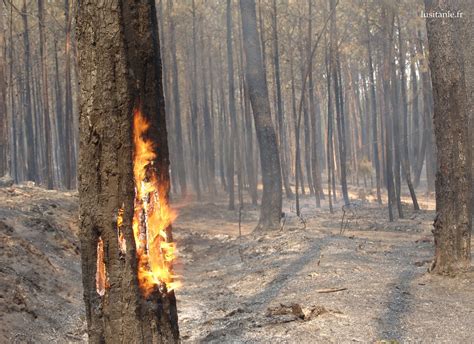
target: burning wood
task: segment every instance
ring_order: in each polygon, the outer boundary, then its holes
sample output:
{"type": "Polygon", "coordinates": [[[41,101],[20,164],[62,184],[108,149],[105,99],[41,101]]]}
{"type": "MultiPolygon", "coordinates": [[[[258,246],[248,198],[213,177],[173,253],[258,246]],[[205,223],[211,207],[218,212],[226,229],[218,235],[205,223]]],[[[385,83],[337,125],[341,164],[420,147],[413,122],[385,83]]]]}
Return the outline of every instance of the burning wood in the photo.
{"type": "Polygon", "coordinates": [[[106,270],[104,259],[104,248],[103,241],[101,237],[99,237],[97,245],[97,257],[96,280],[96,287],[97,293],[101,296],[103,296],[108,285],[106,270]]]}
{"type": "Polygon", "coordinates": [[[160,184],[156,171],[153,166],[153,161],[156,157],[153,142],[142,137],[149,128],[149,124],[144,117],[139,109],[135,109],[134,113],[133,132],[134,146],[133,167],[135,187],[135,195],[133,225],[133,230],[138,258],[138,275],[140,288],[146,297],[157,287],[169,291],[177,287],[178,283],[174,280],[175,276],[172,270],[172,263],[175,258],[175,245],[171,240],[171,225],[177,214],[171,209],[165,196],[167,192],[168,185],[160,184]]]}

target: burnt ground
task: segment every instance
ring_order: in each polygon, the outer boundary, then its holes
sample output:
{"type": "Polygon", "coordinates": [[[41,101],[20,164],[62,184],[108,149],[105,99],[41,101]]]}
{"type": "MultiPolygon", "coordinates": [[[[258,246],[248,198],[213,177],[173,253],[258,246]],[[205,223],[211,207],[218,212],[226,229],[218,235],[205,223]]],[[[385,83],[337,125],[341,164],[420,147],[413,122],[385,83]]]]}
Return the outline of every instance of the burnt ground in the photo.
{"type": "MultiPolygon", "coordinates": [[[[302,219],[295,215],[293,202],[285,202],[285,218],[282,230],[270,233],[251,233],[258,219],[258,209],[246,204],[241,214],[241,229],[243,236],[239,237],[239,211],[229,211],[224,197],[197,203],[190,200],[177,200],[173,203],[180,213],[173,230],[180,251],[176,268],[184,284],[177,292],[182,343],[369,343],[394,341],[413,343],[474,343],[474,333],[470,328],[474,321],[474,274],[452,278],[433,276],[427,272],[433,252],[431,231],[434,215],[432,198],[422,196],[419,200],[424,211],[413,212],[407,202],[404,206],[405,218],[389,224],[387,210],[373,202],[355,200],[353,208],[347,211],[348,221],[341,226],[342,211],[341,204],[336,204],[334,215],[326,208],[316,209],[312,197],[304,196],[302,202],[302,219]]],[[[43,190],[35,187],[15,186],[0,190],[0,343],[69,343],[86,342],[77,233],[77,194],[43,190]]]]}

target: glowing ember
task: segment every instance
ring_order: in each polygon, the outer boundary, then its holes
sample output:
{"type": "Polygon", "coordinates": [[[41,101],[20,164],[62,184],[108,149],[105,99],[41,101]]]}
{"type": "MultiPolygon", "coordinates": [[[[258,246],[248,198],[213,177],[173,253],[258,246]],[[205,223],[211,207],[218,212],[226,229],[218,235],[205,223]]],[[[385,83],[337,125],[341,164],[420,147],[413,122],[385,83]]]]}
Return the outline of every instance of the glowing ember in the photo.
{"type": "Polygon", "coordinates": [[[138,258],[138,276],[140,286],[145,296],[154,290],[155,286],[164,287],[169,291],[176,288],[178,283],[174,281],[175,276],[172,270],[172,262],[175,258],[175,244],[168,238],[167,230],[176,217],[175,213],[169,206],[167,200],[159,195],[166,195],[168,185],[160,185],[155,171],[153,167],[153,161],[156,157],[153,142],[142,137],[150,126],[138,108],[134,110],[134,116],[133,130],[134,146],[133,167],[135,186],[135,201],[134,206],[133,229],[138,258]]]}
{"type": "Polygon", "coordinates": [[[126,252],[126,241],[123,232],[122,228],[123,222],[123,215],[124,211],[122,207],[118,210],[117,219],[117,226],[118,238],[118,242],[120,253],[124,255],[126,252]]]}
{"type": "Polygon", "coordinates": [[[104,260],[104,248],[103,241],[101,237],[99,237],[97,245],[97,256],[96,279],[96,287],[97,293],[102,297],[105,293],[106,288],[108,287],[108,283],[106,274],[106,270],[104,260]]]}

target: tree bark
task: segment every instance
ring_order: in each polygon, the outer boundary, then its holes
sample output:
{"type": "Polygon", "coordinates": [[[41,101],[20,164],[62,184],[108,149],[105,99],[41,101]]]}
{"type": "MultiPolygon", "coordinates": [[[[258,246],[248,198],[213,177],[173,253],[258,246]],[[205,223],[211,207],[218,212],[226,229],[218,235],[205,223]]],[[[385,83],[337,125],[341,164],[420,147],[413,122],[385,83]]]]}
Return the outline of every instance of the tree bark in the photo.
{"type": "Polygon", "coordinates": [[[4,17],[4,5],[0,3],[0,177],[10,173],[9,155],[9,131],[7,111],[6,100],[7,102],[7,88],[5,70],[5,63],[6,59],[5,52],[5,31],[3,19],[4,17]]]}
{"type": "Polygon", "coordinates": [[[399,67],[401,79],[401,87],[402,109],[403,136],[402,139],[402,168],[412,201],[415,211],[420,209],[418,204],[416,195],[411,178],[408,142],[408,112],[407,89],[405,57],[405,51],[403,48],[403,43],[399,18],[397,18],[398,24],[399,67]]]}
{"type": "Polygon", "coordinates": [[[290,185],[288,168],[285,157],[284,146],[284,121],[283,104],[281,88],[280,65],[280,59],[277,24],[277,5],[276,0],[273,0],[272,6],[273,10],[272,23],[273,47],[273,59],[276,95],[276,106],[278,129],[278,139],[283,182],[286,195],[287,198],[292,199],[294,196],[290,185]]]}
{"type": "Polygon", "coordinates": [[[336,14],[334,10],[336,6],[335,0],[329,0],[330,6],[330,11],[333,12],[330,27],[330,53],[331,57],[330,61],[334,90],[336,117],[337,129],[339,145],[339,157],[341,185],[342,193],[345,205],[350,204],[348,193],[346,171],[346,144],[345,123],[344,112],[342,82],[338,44],[337,39],[338,41],[336,18],[336,14]]]}
{"type": "MultiPolygon", "coordinates": [[[[426,22],[429,47],[429,57],[434,103],[434,124],[436,144],[438,151],[437,160],[438,164],[436,180],[436,218],[434,222],[435,258],[432,266],[435,272],[441,274],[452,274],[468,268],[471,263],[471,246],[472,214],[471,199],[472,195],[471,166],[471,156],[468,124],[468,117],[469,111],[464,70],[463,55],[459,53],[463,48],[461,21],[457,18],[428,18],[426,22]]],[[[443,0],[425,0],[426,12],[444,12],[451,11],[455,13],[461,9],[458,2],[443,0]]]]}
{"type": "MultiPolygon", "coordinates": [[[[144,0],[105,1],[90,0],[81,2],[77,17],[77,35],[78,39],[81,94],[80,113],[80,152],[79,179],[82,273],[89,338],[89,343],[178,343],[178,330],[175,294],[163,287],[156,288],[147,296],[139,289],[137,252],[132,227],[132,218],[134,214],[134,168],[132,161],[134,146],[132,140],[134,112],[139,111],[150,126],[143,137],[153,143],[156,155],[147,167],[147,172],[153,172],[160,186],[157,197],[162,202],[167,202],[169,187],[169,164],[159,41],[154,1],[144,0]],[[106,273],[106,284],[102,295],[96,291],[96,279],[97,265],[102,266],[106,273]],[[120,231],[125,239],[126,251],[119,245],[120,231]],[[122,209],[121,226],[117,219],[122,209]],[[96,259],[103,255],[103,261],[96,259]]],[[[168,226],[167,237],[171,234],[168,226]]]]}
{"type": "Polygon", "coordinates": [[[381,180],[380,171],[379,150],[378,139],[377,110],[377,106],[375,86],[375,80],[372,56],[371,39],[367,6],[367,3],[365,9],[365,14],[367,37],[368,66],[369,68],[370,92],[372,120],[372,127],[373,163],[375,170],[376,188],[377,200],[380,205],[382,203],[381,196],[381,180]]]}
{"type": "Polygon", "coordinates": [[[36,150],[34,142],[33,116],[32,109],[31,91],[30,80],[31,82],[30,73],[31,60],[30,51],[29,31],[28,22],[28,17],[26,0],[24,0],[22,9],[23,31],[23,36],[25,56],[24,69],[26,73],[24,88],[25,96],[23,105],[24,107],[25,122],[26,160],[24,162],[26,166],[26,178],[31,181],[38,181],[36,158],[36,150]]]}
{"type": "Polygon", "coordinates": [[[254,120],[260,149],[261,167],[262,172],[263,188],[262,199],[259,223],[256,229],[279,229],[282,206],[282,186],[280,162],[276,137],[271,118],[270,105],[267,86],[263,64],[261,49],[257,28],[255,0],[240,0],[244,49],[246,60],[246,76],[248,84],[249,94],[254,116],[254,120]]]}
{"type": "Polygon", "coordinates": [[[43,116],[43,125],[45,141],[44,143],[45,151],[45,159],[44,163],[46,182],[46,186],[49,190],[53,188],[53,170],[54,166],[52,138],[51,122],[51,116],[49,104],[49,95],[48,74],[46,62],[46,41],[44,31],[44,0],[38,0],[38,10],[39,30],[40,52],[40,61],[42,85],[42,94],[43,116]]]}
{"type": "Polygon", "coordinates": [[[233,31],[232,8],[232,4],[231,0],[227,0],[226,18],[227,28],[226,35],[227,43],[228,84],[229,92],[228,98],[229,104],[229,113],[231,125],[229,144],[229,153],[227,165],[227,178],[229,198],[229,203],[228,207],[230,211],[235,209],[235,192],[234,182],[235,166],[234,167],[235,158],[236,122],[235,92],[234,79],[233,54],[232,31],[233,31]]]}

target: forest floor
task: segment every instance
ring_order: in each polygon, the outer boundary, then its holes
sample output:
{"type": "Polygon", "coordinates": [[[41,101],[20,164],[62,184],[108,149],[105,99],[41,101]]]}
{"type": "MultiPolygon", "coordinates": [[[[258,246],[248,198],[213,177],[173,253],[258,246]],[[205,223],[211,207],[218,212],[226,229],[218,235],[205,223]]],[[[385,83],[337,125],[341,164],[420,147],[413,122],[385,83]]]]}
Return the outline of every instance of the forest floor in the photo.
{"type": "MultiPolygon", "coordinates": [[[[294,201],[285,201],[285,216],[282,230],[270,233],[251,233],[258,220],[258,208],[246,204],[241,214],[241,236],[239,236],[239,211],[228,211],[225,196],[197,203],[191,200],[175,200],[174,205],[180,214],[173,227],[179,253],[176,271],[182,278],[182,287],[176,291],[182,343],[372,343],[393,340],[403,343],[474,343],[474,274],[454,278],[438,277],[427,273],[433,254],[432,228],[434,202],[432,197],[420,196],[421,212],[412,212],[407,199],[404,208],[405,218],[389,224],[387,209],[370,200],[374,197],[368,194],[369,201],[355,201],[341,230],[342,204],[336,204],[332,215],[326,206],[317,210],[312,197],[302,196],[302,219],[294,213],[294,201]]],[[[27,185],[0,189],[0,343],[69,343],[86,342],[80,271],[80,260],[77,235],[77,194],[45,190],[27,185]]]]}

